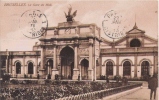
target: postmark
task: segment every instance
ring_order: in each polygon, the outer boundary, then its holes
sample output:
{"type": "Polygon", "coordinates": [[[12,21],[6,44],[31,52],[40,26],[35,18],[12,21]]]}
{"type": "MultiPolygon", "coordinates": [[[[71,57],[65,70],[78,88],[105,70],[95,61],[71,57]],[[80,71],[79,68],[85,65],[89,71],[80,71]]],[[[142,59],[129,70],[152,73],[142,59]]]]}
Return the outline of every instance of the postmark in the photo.
{"type": "Polygon", "coordinates": [[[102,21],[102,25],[104,33],[109,37],[113,39],[117,39],[122,37],[125,36],[126,28],[126,26],[124,22],[125,22],[125,21],[122,15],[119,14],[113,10],[112,10],[108,12],[107,12],[104,17],[104,20],[102,21]]]}
{"type": "Polygon", "coordinates": [[[23,35],[29,38],[33,38],[31,39],[37,38],[41,36],[46,32],[46,28],[48,27],[48,21],[46,15],[44,14],[39,10],[28,10],[24,12],[21,16],[19,22],[20,20],[20,24],[19,26],[21,30],[23,35]]]}

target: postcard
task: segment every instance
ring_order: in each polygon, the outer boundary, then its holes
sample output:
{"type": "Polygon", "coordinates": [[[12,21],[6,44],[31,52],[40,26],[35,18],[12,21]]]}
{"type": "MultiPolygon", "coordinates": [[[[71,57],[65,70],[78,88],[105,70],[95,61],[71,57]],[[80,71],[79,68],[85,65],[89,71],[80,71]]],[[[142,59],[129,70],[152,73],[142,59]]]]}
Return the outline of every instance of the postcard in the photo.
{"type": "Polygon", "coordinates": [[[129,99],[133,100],[140,99],[138,100],[158,99],[158,21],[158,0],[112,0],[113,1],[105,0],[70,0],[66,1],[62,0],[59,1],[55,0],[1,0],[0,3],[0,88],[0,100],[68,100],[129,100],[129,99]]]}

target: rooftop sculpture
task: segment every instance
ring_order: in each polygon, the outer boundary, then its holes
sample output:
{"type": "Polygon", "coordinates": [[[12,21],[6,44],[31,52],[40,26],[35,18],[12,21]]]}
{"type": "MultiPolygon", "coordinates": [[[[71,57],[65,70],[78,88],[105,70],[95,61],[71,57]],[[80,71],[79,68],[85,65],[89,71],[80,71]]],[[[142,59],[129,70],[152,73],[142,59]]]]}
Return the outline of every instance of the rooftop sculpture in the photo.
{"type": "Polygon", "coordinates": [[[64,11],[65,15],[66,19],[67,17],[67,22],[73,22],[75,20],[73,18],[76,16],[77,10],[75,11],[71,14],[72,8],[70,4],[70,7],[68,9],[68,13],[67,15],[64,11]]]}

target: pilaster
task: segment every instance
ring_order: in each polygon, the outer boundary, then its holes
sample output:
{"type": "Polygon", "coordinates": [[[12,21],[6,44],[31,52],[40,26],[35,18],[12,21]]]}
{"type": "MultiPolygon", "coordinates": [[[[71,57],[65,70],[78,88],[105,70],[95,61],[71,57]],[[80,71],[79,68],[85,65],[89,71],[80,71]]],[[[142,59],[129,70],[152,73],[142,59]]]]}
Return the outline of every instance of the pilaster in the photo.
{"type": "Polygon", "coordinates": [[[116,75],[119,75],[120,72],[119,67],[119,56],[117,54],[116,59],[116,75]]]}
{"type": "Polygon", "coordinates": [[[137,57],[138,59],[137,54],[135,54],[134,61],[134,77],[137,77],[137,57]]]}
{"type": "Polygon", "coordinates": [[[79,69],[76,67],[78,66],[77,61],[77,54],[78,56],[77,51],[77,45],[75,45],[74,50],[74,65],[73,74],[73,78],[71,79],[76,80],[78,79],[79,72],[79,69]]]}

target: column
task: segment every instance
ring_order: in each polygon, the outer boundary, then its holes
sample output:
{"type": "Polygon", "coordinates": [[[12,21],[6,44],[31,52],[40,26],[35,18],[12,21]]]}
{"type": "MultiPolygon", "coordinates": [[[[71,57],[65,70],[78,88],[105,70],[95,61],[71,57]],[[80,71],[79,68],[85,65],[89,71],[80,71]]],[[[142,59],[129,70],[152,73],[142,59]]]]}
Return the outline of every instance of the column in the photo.
{"type": "Polygon", "coordinates": [[[49,68],[47,68],[48,70],[48,76],[50,73],[50,62],[47,67],[49,68]]]}
{"type": "Polygon", "coordinates": [[[89,46],[89,62],[88,75],[88,79],[92,80],[93,78],[92,66],[92,62],[93,54],[92,50],[93,48],[91,43],[89,46]]]}
{"type": "Polygon", "coordinates": [[[137,68],[137,77],[140,78],[141,76],[141,66],[138,65],[137,68]]]}
{"type": "Polygon", "coordinates": [[[23,78],[25,73],[26,75],[25,69],[26,71],[25,66],[25,56],[23,56],[23,65],[21,67],[21,73],[23,76],[23,78]]]}
{"type": "Polygon", "coordinates": [[[134,61],[134,77],[137,77],[137,54],[135,54],[134,61]]]}
{"type": "Polygon", "coordinates": [[[119,70],[119,56],[117,54],[116,59],[116,75],[119,75],[120,71],[119,70]]]}
{"type": "Polygon", "coordinates": [[[135,67],[137,66],[131,66],[131,78],[134,78],[135,72],[135,67]]]}
{"type": "Polygon", "coordinates": [[[35,59],[34,72],[34,77],[38,76],[37,75],[38,62],[38,56],[36,56],[35,59]]]}
{"type": "Polygon", "coordinates": [[[55,79],[55,75],[58,74],[59,74],[57,68],[57,48],[55,44],[54,48],[53,61],[53,67],[52,72],[51,79],[55,79]]]}
{"type": "Polygon", "coordinates": [[[56,51],[56,46],[54,46],[54,50],[53,59],[53,69],[57,69],[57,61],[56,54],[57,56],[56,51]]]}
{"type": "Polygon", "coordinates": [[[44,75],[44,70],[45,72],[44,67],[44,48],[42,46],[41,51],[41,66],[39,67],[41,67],[39,71],[39,75],[44,75]]]}
{"type": "Polygon", "coordinates": [[[22,77],[24,77],[25,71],[25,56],[23,56],[23,60],[22,64],[24,65],[21,65],[21,73],[22,77]]]}
{"type": "Polygon", "coordinates": [[[12,73],[12,57],[10,55],[9,60],[9,73],[12,73]]]}
{"type": "Polygon", "coordinates": [[[114,64],[113,69],[113,77],[116,76],[116,70],[117,72],[116,67],[114,64]]]}
{"type": "Polygon", "coordinates": [[[80,73],[80,80],[82,80],[82,74],[81,76],[82,71],[81,66],[82,65],[78,64],[78,68],[80,69],[79,75],[80,73]]]}
{"type": "Polygon", "coordinates": [[[150,67],[150,75],[153,76],[154,72],[153,74],[153,69],[154,69],[152,65],[150,67]]]}
{"type": "Polygon", "coordinates": [[[41,51],[41,69],[44,69],[44,65],[43,61],[44,57],[44,48],[42,48],[41,51]]]}
{"type": "Polygon", "coordinates": [[[8,73],[8,57],[7,55],[6,62],[6,73],[8,73]]]}
{"type": "Polygon", "coordinates": [[[155,55],[154,53],[154,73],[156,74],[158,71],[157,60],[158,62],[157,58],[157,54],[155,55]]]}
{"type": "Polygon", "coordinates": [[[77,55],[77,45],[75,43],[74,52],[74,64],[73,75],[72,79],[75,80],[79,79],[78,78],[79,73],[79,69],[76,67],[78,66],[77,61],[78,60],[77,57],[78,53],[77,55]]]}
{"type": "Polygon", "coordinates": [[[74,53],[75,51],[74,58],[74,69],[77,69],[77,46],[75,46],[75,48],[74,53]]]}
{"type": "Polygon", "coordinates": [[[123,76],[123,66],[119,66],[118,68],[119,72],[118,70],[119,73],[117,74],[121,76],[122,78],[123,76]]]}
{"type": "Polygon", "coordinates": [[[13,74],[13,78],[14,77],[16,76],[16,69],[14,64],[13,68],[13,72],[12,70],[13,74]]]}
{"type": "Polygon", "coordinates": [[[6,50],[6,73],[10,72],[9,71],[8,64],[8,58],[9,54],[7,48],[6,50]]]}

